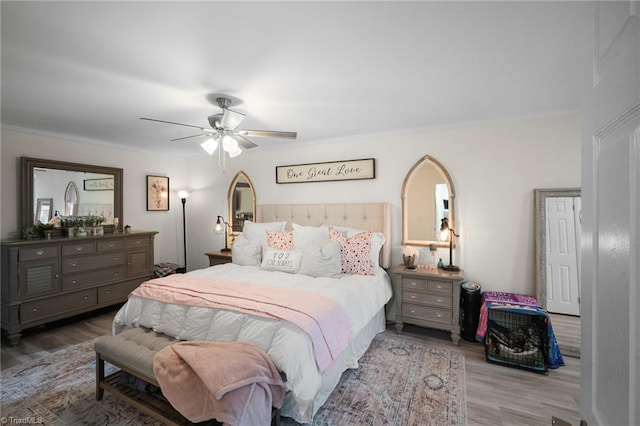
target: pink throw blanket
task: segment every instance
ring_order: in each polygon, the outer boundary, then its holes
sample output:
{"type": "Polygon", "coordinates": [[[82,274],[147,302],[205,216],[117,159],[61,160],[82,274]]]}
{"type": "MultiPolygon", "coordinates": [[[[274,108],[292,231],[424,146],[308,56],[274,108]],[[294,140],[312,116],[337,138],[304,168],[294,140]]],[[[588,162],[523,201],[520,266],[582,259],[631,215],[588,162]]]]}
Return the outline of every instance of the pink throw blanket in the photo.
{"type": "Polygon", "coordinates": [[[350,328],[348,318],[343,308],[334,300],[316,293],[300,290],[266,285],[215,279],[179,274],[174,274],[166,277],[149,280],[133,291],[131,295],[173,304],[226,309],[271,318],[286,320],[299,327],[309,335],[312,341],[317,364],[322,372],[326,371],[347,347],[350,339],[350,328]]]}
{"type": "Polygon", "coordinates": [[[200,422],[215,418],[219,421],[231,425],[267,425],[271,423],[271,407],[280,408],[285,397],[285,386],[275,366],[269,356],[257,346],[244,342],[210,342],[186,341],[167,346],[157,353],[153,361],[154,374],[160,385],[163,394],[176,410],[193,422],[200,422]]]}

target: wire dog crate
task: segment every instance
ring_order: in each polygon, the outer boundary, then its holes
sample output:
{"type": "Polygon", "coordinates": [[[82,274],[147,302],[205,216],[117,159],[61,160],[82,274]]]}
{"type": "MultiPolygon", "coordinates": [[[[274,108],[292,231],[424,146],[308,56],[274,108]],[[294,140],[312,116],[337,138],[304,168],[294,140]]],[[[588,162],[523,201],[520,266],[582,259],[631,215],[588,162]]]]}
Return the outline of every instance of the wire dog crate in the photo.
{"type": "Polygon", "coordinates": [[[548,374],[545,355],[548,347],[548,333],[547,328],[548,320],[546,316],[534,311],[516,311],[497,307],[488,309],[487,326],[487,331],[485,339],[485,355],[488,362],[529,370],[543,374],[548,374]]]}

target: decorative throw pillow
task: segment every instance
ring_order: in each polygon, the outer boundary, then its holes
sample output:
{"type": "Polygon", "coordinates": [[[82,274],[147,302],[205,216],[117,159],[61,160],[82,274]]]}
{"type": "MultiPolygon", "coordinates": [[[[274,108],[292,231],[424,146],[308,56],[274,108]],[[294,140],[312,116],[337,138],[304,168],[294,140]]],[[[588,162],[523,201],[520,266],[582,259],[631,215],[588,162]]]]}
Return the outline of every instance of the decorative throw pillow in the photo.
{"type": "Polygon", "coordinates": [[[243,225],[243,235],[247,240],[252,241],[258,241],[262,247],[267,244],[267,239],[266,230],[283,231],[285,226],[286,222],[278,222],[256,223],[246,220],[243,225]]]}
{"type": "Polygon", "coordinates": [[[266,229],[267,239],[267,245],[271,248],[281,250],[290,250],[294,248],[294,231],[273,231],[266,229]]]}
{"type": "Polygon", "coordinates": [[[372,231],[366,231],[350,237],[330,226],[329,228],[330,240],[339,242],[341,246],[341,260],[342,272],[347,274],[368,275],[373,275],[370,258],[372,231]]]}
{"type": "Polygon", "coordinates": [[[341,257],[341,246],[337,241],[328,243],[323,246],[317,244],[313,244],[304,249],[301,266],[298,273],[314,277],[319,277],[338,278],[342,272],[341,257]]]}
{"type": "MultiPolygon", "coordinates": [[[[373,232],[371,240],[371,263],[372,267],[379,267],[380,252],[382,248],[386,241],[385,235],[381,232],[373,232]]],[[[351,237],[358,234],[367,231],[361,229],[346,227],[342,227],[338,226],[334,228],[339,232],[346,233],[347,237],[351,237]]]]}
{"type": "Polygon", "coordinates": [[[264,252],[261,267],[268,270],[292,273],[297,273],[300,268],[302,260],[302,253],[300,252],[289,250],[279,250],[267,248],[264,252]]]}
{"type": "Polygon", "coordinates": [[[232,263],[234,263],[243,266],[259,266],[261,261],[262,247],[258,241],[250,241],[241,235],[239,235],[234,240],[232,251],[232,263]]]}
{"type": "Polygon", "coordinates": [[[328,225],[314,226],[306,226],[292,223],[292,227],[294,231],[294,245],[297,250],[303,250],[312,245],[325,246],[329,241],[329,234],[328,225]]]}

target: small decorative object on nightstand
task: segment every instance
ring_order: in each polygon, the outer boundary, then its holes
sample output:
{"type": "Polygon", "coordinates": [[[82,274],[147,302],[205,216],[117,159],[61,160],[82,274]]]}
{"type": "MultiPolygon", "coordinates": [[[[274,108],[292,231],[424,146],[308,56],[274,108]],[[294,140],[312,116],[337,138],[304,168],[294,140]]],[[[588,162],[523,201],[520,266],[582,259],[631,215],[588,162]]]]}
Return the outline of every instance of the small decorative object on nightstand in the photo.
{"type": "Polygon", "coordinates": [[[403,258],[403,262],[406,269],[416,269],[416,264],[415,266],[416,261],[420,254],[419,249],[409,246],[405,246],[402,250],[403,258]]]}
{"type": "Polygon", "coordinates": [[[398,265],[392,271],[396,277],[396,293],[397,297],[396,328],[397,332],[401,334],[404,323],[450,331],[452,341],[457,345],[460,338],[460,285],[463,280],[463,271],[449,272],[441,270],[433,271],[422,268],[411,270],[407,269],[402,265],[398,265]]]}
{"type": "Polygon", "coordinates": [[[232,254],[230,250],[225,252],[221,250],[217,251],[206,252],[205,255],[209,257],[209,265],[211,266],[223,264],[232,262],[232,254]]]}

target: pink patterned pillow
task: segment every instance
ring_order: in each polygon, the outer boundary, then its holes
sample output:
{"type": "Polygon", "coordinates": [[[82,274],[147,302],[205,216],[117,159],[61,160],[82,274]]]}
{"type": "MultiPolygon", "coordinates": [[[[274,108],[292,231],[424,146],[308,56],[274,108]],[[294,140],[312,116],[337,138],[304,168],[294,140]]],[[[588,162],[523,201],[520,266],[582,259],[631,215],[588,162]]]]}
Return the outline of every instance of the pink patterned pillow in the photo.
{"type": "Polygon", "coordinates": [[[345,234],[338,231],[334,227],[329,227],[329,237],[330,241],[336,241],[340,243],[341,249],[341,258],[342,272],[347,274],[368,275],[372,275],[372,270],[370,262],[370,256],[372,233],[371,231],[366,231],[355,235],[349,238],[345,234]]]}
{"type": "Polygon", "coordinates": [[[290,250],[294,248],[294,231],[276,231],[266,230],[267,238],[267,245],[273,249],[282,250],[290,250]]]}

